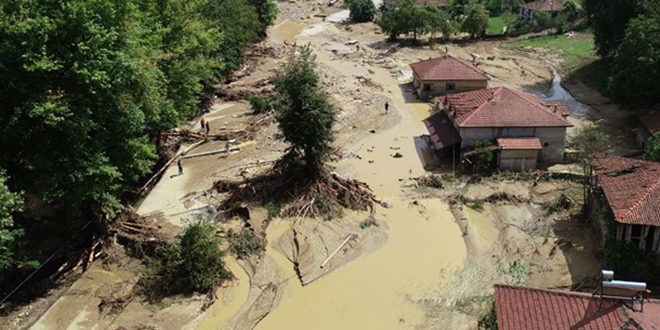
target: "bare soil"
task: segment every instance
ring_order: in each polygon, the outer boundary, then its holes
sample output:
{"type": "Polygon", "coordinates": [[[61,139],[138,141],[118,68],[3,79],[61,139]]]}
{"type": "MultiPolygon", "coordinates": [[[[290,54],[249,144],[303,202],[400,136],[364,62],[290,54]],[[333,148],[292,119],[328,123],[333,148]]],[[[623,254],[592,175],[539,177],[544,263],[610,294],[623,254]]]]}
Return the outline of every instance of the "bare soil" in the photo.
{"type": "MultiPolygon", "coordinates": [[[[542,288],[570,288],[586,285],[598,269],[597,247],[588,227],[576,217],[582,204],[580,185],[566,181],[487,180],[468,184],[466,180],[446,181],[444,190],[420,187],[412,178],[428,174],[423,168],[429,157],[413,138],[427,133],[421,120],[429,114],[430,106],[412,96],[408,84],[412,74],[407,64],[445,53],[445,46],[452,55],[476,62],[491,78],[491,84],[525,88],[548,88],[553,73],[544,60],[528,52],[500,48],[498,42],[400,47],[387,40],[373,23],[347,25],[326,23],[314,13],[339,10],[338,3],[328,10],[324,2],[279,2],[280,18],[260,48],[264,55],[251,57],[249,64],[224,91],[234,96],[269,90],[274,71],[299,45],[309,43],[314,51],[325,87],[339,109],[335,146],[341,151],[332,164],[340,175],[365,181],[389,207],[376,209],[376,226],[359,227],[369,214],[350,212],[329,222],[318,219],[266,219],[265,210],[251,205],[249,223],[268,242],[265,254],[240,261],[228,255],[226,264],[236,278],[217,289],[218,301],[204,313],[200,311],[205,297],[176,297],[154,306],[136,297],[122,309],[111,313],[98,308],[103,299],[130,291],[140,273],[138,262],[122,256],[107,264],[97,261],[31,328],[35,329],[138,329],[145,326],[160,329],[268,329],[291,328],[473,329],[495,282],[519,283],[542,288]],[[570,207],[548,215],[543,205],[553,202],[563,193],[574,200],[570,207]],[[458,193],[474,200],[486,200],[483,211],[447,202],[458,193]],[[323,268],[319,267],[350,235],[354,235],[323,268]],[[392,104],[389,115],[384,113],[384,102],[392,104]],[[399,151],[404,158],[391,157],[399,151]]],[[[180,176],[172,165],[137,210],[141,215],[152,216],[158,224],[171,226],[173,236],[186,220],[199,216],[213,218],[223,230],[244,225],[244,220],[225,217],[217,208],[224,196],[209,189],[220,179],[238,180],[264,172],[285,148],[274,120],[251,114],[247,101],[217,99],[207,116],[213,132],[238,130],[263,118],[261,124],[251,137],[233,142],[241,150],[184,160],[184,174],[180,176]]],[[[606,111],[608,104],[585,86],[569,86],[577,98],[616,119],[621,113],[606,111]]],[[[190,153],[225,149],[226,142],[210,141],[190,153]]],[[[28,328],[31,324],[14,322],[19,314],[1,320],[12,328],[28,328]]],[[[197,120],[187,126],[199,130],[197,120]]]]}

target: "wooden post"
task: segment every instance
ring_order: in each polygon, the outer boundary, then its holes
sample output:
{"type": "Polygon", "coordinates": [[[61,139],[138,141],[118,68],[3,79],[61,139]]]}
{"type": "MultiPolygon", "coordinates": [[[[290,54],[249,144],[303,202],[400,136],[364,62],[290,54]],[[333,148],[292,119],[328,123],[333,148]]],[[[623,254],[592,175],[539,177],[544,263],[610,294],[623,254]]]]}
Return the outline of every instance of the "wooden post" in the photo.
{"type": "Polygon", "coordinates": [[[321,264],[320,268],[323,268],[330,260],[330,259],[334,257],[336,253],[338,253],[345,244],[349,242],[348,241],[354,237],[354,235],[353,234],[349,234],[348,236],[338,248],[321,264]]]}

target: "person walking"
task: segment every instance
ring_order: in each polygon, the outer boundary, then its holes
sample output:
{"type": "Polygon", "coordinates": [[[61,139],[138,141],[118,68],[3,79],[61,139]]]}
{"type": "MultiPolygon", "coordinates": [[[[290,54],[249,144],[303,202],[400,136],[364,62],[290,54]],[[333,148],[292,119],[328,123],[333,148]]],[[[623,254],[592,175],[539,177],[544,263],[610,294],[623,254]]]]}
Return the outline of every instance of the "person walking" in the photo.
{"type": "Polygon", "coordinates": [[[387,114],[389,111],[389,104],[387,101],[385,104],[385,113],[387,114]]]}
{"type": "Polygon", "coordinates": [[[208,121],[206,121],[205,126],[206,134],[208,135],[210,132],[210,125],[208,121]]]}
{"type": "Polygon", "coordinates": [[[204,117],[202,117],[200,123],[201,127],[201,131],[204,131],[206,127],[206,123],[207,123],[204,117]]]}
{"type": "Polygon", "coordinates": [[[177,162],[178,169],[179,175],[182,175],[183,173],[183,168],[181,159],[178,159],[177,162]]]}

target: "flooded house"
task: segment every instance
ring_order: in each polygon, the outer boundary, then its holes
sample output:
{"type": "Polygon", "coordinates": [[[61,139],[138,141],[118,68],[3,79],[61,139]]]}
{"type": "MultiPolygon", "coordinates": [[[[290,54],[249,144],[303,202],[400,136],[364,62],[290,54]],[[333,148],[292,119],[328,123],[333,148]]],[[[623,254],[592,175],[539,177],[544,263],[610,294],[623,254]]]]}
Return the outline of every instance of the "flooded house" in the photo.
{"type": "Polygon", "coordinates": [[[573,126],[567,119],[567,108],[559,103],[545,103],[534,95],[506,87],[498,87],[447,95],[436,98],[436,112],[424,121],[430,134],[431,147],[440,153],[448,149],[469,151],[477,141],[488,141],[497,151],[497,161],[501,169],[518,171],[535,169],[538,160],[556,162],[563,159],[567,128],[573,126]]]}
{"type": "Polygon", "coordinates": [[[487,88],[488,83],[488,79],[483,71],[471,62],[448,55],[442,56],[411,64],[410,65],[413,72],[413,85],[415,92],[419,98],[425,100],[431,97],[452,93],[463,92],[487,88]]]}
{"type": "Polygon", "coordinates": [[[614,239],[632,244],[643,250],[648,250],[660,252],[660,163],[652,162],[629,158],[613,156],[605,156],[601,157],[595,157],[594,182],[590,190],[588,205],[590,220],[595,227],[603,244],[608,235],[614,239]]]}
{"type": "Polygon", "coordinates": [[[519,16],[521,20],[533,20],[535,13],[542,12],[548,13],[551,18],[555,18],[564,8],[562,0],[537,0],[530,2],[521,4],[519,11],[519,16]]]}

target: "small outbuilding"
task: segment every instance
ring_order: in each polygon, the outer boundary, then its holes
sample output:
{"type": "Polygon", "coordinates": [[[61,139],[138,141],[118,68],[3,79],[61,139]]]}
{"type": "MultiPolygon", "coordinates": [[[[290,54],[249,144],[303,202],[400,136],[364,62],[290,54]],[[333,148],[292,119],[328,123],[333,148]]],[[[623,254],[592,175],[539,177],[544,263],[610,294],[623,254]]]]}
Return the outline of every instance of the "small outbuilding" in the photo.
{"type": "Polygon", "coordinates": [[[530,20],[534,19],[534,14],[540,12],[545,12],[549,14],[551,18],[555,18],[563,9],[563,0],[536,0],[536,1],[525,3],[521,5],[519,13],[520,19],[525,20],[530,20]]]}
{"type": "Polygon", "coordinates": [[[540,139],[536,137],[529,138],[501,138],[495,139],[500,150],[497,161],[500,169],[506,171],[525,171],[534,170],[536,167],[539,151],[541,151],[542,147],[540,139]]]}
{"type": "Polygon", "coordinates": [[[448,55],[443,56],[411,64],[410,66],[413,72],[413,86],[416,93],[420,99],[427,99],[432,97],[451,93],[471,91],[486,88],[488,83],[488,79],[483,71],[473,64],[465,60],[448,55]]]}

